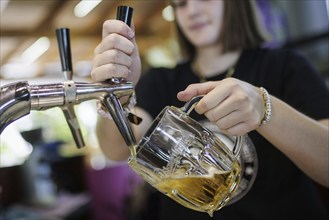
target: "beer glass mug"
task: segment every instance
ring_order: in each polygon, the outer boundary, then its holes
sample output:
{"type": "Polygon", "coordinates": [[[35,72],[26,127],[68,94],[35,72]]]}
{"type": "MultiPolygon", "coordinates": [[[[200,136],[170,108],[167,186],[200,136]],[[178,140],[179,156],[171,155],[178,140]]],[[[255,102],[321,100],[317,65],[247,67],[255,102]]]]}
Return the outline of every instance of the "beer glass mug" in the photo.
{"type": "Polygon", "coordinates": [[[217,136],[196,121],[189,117],[189,113],[193,110],[194,106],[203,96],[199,96],[186,103],[182,109],[171,106],[168,106],[158,115],[145,135],[136,146],[132,146],[131,153],[128,163],[134,171],[144,178],[144,180],[163,193],[182,205],[196,211],[207,212],[210,216],[229,202],[239,183],[242,169],[239,158],[240,153],[244,140],[244,136],[236,137],[230,137],[225,135],[217,136]]]}

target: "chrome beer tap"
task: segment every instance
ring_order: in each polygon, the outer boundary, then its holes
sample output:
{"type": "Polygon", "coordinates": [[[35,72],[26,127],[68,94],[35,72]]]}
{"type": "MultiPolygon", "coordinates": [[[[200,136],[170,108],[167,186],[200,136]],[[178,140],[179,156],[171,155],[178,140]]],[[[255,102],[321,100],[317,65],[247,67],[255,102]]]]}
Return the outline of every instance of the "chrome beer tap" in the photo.
{"type": "MultiPolygon", "coordinates": [[[[112,79],[105,82],[86,83],[82,82],[74,82],[72,79],[73,73],[72,69],[70,45],[69,34],[69,29],[63,28],[56,30],[62,66],[62,70],[64,77],[64,81],[60,83],[37,85],[31,85],[26,81],[22,81],[5,85],[1,87],[0,114],[0,133],[11,123],[28,114],[33,110],[40,111],[55,107],[59,107],[62,109],[71,131],[77,147],[83,147],[84,143],[79,124],[74,111],[74,106],[83,102],[96,99],[100,101],[107,109],[111,115],[127,145],[129,146],[134,145],[136,141],[126,114],[119,99],[125,96],[131,96],[134,92],[134,87],[132,83],[123,79],[112,79]]],[[[119,20],[127,21],[131,18],[132,12],[132,8],[125,6],[119,6],[117,16],[119,20]]]]}

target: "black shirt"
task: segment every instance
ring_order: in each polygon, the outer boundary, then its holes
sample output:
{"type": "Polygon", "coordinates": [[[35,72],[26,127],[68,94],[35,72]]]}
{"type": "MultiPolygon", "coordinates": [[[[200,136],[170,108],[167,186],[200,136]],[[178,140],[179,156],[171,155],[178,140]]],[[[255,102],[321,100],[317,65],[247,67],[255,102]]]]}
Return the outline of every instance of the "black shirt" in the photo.
{"type": "MultiPolygon", "coordinates": [[[[257,176],[252,188],[242,199],[214,213],[213,219],[206,213],[197,212],[186,208],[161,194],[158,209],[160,219],[172,220],[177,219],[187,219],[191,220],[214,219],[226,220],[230,219],[250,219],[254,220],[261,219],[272,220],[291,219],[328,219],[328,214],[320,200],[313,182],[282,153],[255,131],[248,133],[257,150],[259,166],[257,176]]],[[[317,120],[327,118],[329,113],[329,92],[321,77],[308,61],[294,51],[261,49],[244,50],[238,61],[233,77],[247,82],[256,86],[266,88],[270,94],[280,99],[301,112],[317,120]]],[[[190,84],[200,82],[198,78],[191,68],[190,62],[178,64],[174,69],[162,68],[154,68],[144,75],[136,87],[137,105],[151,114],[154,119],[165,106],[172,105],[180,108],[185,104],[176,99],[177,93],[183,90],[190,84]]],[[[226,74],[220,72],[219,75],[206,79],[210,81],[222,80],[226,74]]],[[[195,114],[191,116],[199,121],[204,118],[199,115],[195,114]]]]}

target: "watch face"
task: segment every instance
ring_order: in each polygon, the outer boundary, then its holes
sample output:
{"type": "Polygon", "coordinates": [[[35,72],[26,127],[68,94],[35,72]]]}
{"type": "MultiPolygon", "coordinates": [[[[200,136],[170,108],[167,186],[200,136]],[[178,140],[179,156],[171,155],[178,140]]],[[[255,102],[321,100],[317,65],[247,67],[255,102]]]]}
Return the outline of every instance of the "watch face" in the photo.
{"type": "MultiPolygon", "coordinates": [[[[246,136],[244,146],[242,146],[241,152],[240,159],[242,170],[242,174],[240,182],[238,187],[235,192],[233,196],[227,205],[233,204],[239,200],[247,194],[251,188],[256,178],[258,169],[258,159],[256,150],[254,145],[252,141],[249,136],[246,136]]],[[[220,131],[218,127],[214,124],[206,120],[198,122],[215,134],[222,136],[220,131]]]]}

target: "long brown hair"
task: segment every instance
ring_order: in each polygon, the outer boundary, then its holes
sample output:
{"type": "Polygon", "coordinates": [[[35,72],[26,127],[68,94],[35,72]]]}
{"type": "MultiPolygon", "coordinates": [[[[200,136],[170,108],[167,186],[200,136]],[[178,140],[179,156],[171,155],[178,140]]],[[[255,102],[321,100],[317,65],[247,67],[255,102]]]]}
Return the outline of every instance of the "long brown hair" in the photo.
{"type": "MultiPolygon", "coordinates": [[[[224,14],[222,28],[220,36],[220,41],[222,45],[222,53],[244,49],[258,47],[264,42],[265,42],[265,38],[260,31],[259,26],[256,20],[257,18],[255,12],[254,6],[252,0],[224,0],[224,14]]],[[[180,47],[181,52],[184,59],[193,59],[195,56],[195,48],[189,41],[182,32],[176,21],[175,23],[178,40],[180,47]]]]}

